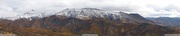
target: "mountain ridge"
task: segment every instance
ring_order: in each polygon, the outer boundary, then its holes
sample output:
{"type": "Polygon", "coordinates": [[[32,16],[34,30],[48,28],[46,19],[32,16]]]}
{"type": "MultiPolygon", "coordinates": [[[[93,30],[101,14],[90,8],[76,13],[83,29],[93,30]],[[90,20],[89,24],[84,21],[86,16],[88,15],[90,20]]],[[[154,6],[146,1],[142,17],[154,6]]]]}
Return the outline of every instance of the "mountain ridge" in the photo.
{"type": "Polygon", "coordinates": [[[164,17],[160,17],[158,18],[146,18],[150,20],[151,20],[160,25],[172,27],[180,27],[178,20],[179,22],[180,20],[180,18],[176,18],[164,17]]]}
{"type": "Polygon", "coordinates": [[[100,18],[98,17],[104,18],[111,17],[111,19],[117,19],[122,17],[127,18],[129,17],[127,15],[129,14],[119,11],[120,12],[115,11],[117,12],[113,11],[108,11],[100,9],[94,8],[73,8],[69,9],[70,8],[66,9],[57,13],[53,14],[45,14],[45,12],[39,12],[32,9],[31,11],[28,11],[21,15],[17,15],[16,17],[6,17],[2,19],[4,19],[15,20],[20,18],[24,18],[31,19],[33,17],[40,18],[54,15],[59,15],[68,17],[79,18],[79,19],[86,18],[98,18],[96,17],[100,18]]]}

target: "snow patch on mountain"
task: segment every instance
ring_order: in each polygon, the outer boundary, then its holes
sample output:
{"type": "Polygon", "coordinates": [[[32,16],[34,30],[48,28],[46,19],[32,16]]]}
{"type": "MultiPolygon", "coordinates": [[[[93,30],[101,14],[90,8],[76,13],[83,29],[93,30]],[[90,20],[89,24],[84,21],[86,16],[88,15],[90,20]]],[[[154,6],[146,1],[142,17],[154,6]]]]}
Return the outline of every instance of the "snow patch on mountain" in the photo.
{"type": "Polygon", "coordinates": [[[49,14],[44,13],[46,12],[41,12],[33,10],[29,11],[28,11],[23,14],[15,16],[16,17],[5,17],[2,19],[14,20],[22,18],[26,18],[27,19],[32,20],[33,17],[40,18],[41,18],[51,15],[49,14]]]}

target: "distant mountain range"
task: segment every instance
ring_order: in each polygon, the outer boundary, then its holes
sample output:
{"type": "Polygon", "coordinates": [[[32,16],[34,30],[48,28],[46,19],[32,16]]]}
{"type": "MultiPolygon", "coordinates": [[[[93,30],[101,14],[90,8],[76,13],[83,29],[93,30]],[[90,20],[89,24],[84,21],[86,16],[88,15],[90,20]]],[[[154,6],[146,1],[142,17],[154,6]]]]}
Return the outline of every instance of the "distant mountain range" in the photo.
{"type": "Polygon", "coordinates": [[[83,34],[98,34],[98,36],[164,36],[166,34],[176,34],[180,33],[179,30],[180,29],[173,29],[166,26],[161,26],[156,24],[159,24],[155,22],[147,19],[138,14],[129,14],[122,12],[109,11],[101,9],[93,8],[74,8],[70,9],[66,9],[57,13],[53,14],[45,14],[37,12],[36,12],[33,10],[30,11],[19,17],[20,16],[15,17],[11,17],[5,18],[0,19],[0,31],[6,32],[14,34],[21,36],[81,36],[83,34]],[[12,18],[10,19],[8,18],[12,18]],[[13,21],[12,19],[13,18],[13,21]],[[14,19],[15,18],[17,19],[14,19]]]}
{"type": "Polygon", "coordinates": [[[179,23],[180,19],[180,18],[177,17],[177,18],[163,17],[158,17],[160,18],[146,18],[149,19],[155,22],[156,24],[165,26],[174,27],[180,27],[180,21],[179,23]]]}

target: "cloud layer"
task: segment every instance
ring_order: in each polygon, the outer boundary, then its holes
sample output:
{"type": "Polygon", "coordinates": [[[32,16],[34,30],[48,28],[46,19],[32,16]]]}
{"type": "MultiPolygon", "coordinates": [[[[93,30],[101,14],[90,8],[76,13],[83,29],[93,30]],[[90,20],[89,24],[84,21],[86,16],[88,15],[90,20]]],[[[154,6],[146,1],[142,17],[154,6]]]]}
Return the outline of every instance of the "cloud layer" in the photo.
{"type": "Polygon", "coordinates": [[[66,8],[83,8],[87,7],[94,8],[99,8],[108,10],[123,11],[127,12],[128,13],[138,13],[143,16],[146,17],[165,17],[163,16],[168,17],[180,17],[180,6],[178,0],[0,0],[0,17],[5,17],[14,16],[20,14],[21,14],[32,9],[39,11],[50,13],[53,13],[58,12],[66,8]]]}

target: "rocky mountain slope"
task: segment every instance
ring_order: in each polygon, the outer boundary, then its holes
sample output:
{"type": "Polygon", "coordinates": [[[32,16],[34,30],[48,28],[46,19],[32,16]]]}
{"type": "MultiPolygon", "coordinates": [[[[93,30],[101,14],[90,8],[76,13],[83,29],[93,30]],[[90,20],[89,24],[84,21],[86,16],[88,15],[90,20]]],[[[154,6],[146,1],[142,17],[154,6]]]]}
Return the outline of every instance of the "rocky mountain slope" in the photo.
{"type": "Polygon", "coordinates": [[[1,19],[0,22],[3,26],[0,27],[4,28],[4,29],[8,27],[8,31],[13,33],[14,34],[24,36],[81,36],[83,34],[98,34],[98,36],[164,36],[164,34],[175,34],[180,33],[180,32],[174,29],[169,28],[165,26],[160,26],[155,24],[154,22],[143,17],[138,14],[129,14],[122,12],[107,11],[105,10],[94,8],[84,8],[78,9],[72,8],[74,9],[66,9],[57,13],[53,15],[48,16],[40,18],[31,17],[31,20],[30,20],[27,18],[19,18],[12,21],[12,20],[5,19],[1,19]]]}

